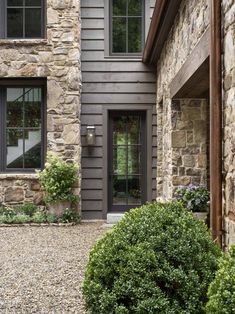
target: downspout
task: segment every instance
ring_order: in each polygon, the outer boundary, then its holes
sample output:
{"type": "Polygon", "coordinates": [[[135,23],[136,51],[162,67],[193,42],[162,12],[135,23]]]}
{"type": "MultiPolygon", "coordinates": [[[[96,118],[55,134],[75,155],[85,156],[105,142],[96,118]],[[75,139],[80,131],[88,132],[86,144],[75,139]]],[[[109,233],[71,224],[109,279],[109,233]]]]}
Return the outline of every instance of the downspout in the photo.
{"type": "Polygon", "coordinates": [[[221,51],[222,53],[221,44],[221,0],[211,0],[211,11],[210,18],[211,32],[210,55],[210,183],[211,199],[210,206],[211,210],[210,221],[212,237],[222,247],[222,64],[221,51]]]}

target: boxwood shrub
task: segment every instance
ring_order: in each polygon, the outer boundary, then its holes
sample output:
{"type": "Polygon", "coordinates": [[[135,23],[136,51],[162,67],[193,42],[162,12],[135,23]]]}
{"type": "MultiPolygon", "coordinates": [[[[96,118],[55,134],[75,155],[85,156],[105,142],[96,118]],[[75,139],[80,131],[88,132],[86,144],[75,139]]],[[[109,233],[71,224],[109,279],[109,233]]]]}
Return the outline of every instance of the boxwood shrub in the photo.
{"type": "Polygon", "coordinates": [[[179,203],[173,202],[164,204],[155,202],[132,210],[98,242],[91,251],[83,285],[83,292],[88,312],[92,314],[165,314],[204,313],[204,307],[207,301],[207,290],[217,268],[217,259],[221,253],[219,248],[211,240],[206,225],[197,219],[179,203]]]}
{"type": "Polygon", "coordinates": [[[208,294],[209,300],[206,307],[206,313],[211,314],[235,314],[235,246],[230,249],[230,253],[227,257],[221,258],[219,265],[219,269],[216,273],[215,278],[211,284],[209,288],[208,294]]]}

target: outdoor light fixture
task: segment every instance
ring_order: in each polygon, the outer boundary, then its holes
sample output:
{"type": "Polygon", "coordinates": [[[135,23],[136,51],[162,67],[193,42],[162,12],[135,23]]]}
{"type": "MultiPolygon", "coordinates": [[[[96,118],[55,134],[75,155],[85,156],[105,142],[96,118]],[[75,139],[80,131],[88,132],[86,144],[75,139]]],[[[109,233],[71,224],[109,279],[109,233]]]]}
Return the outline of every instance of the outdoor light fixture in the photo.
{"type": "Polygon", "coordinates": [[[87,144],[89,146],[94,146],[96,143],[95,130],[95,126],[87,126],[87,136],[86,134],[87,144]]]}

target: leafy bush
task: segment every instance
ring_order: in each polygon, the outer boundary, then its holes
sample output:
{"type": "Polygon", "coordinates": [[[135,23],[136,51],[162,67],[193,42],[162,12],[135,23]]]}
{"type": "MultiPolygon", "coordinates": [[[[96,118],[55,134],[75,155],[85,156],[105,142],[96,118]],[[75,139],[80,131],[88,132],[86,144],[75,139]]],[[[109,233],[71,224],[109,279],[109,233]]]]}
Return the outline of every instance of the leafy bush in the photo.
{"type": "Polygon", "coordinates": [[[64,200],[75,201],[77,197],[73,195],[73,188],[75,181],[76,183],[78,167],[75,163],[67,162],[62,160],[57,156],[52,154],[48,154],[47,161],[45,165],[45,169],[43,171],[39,171],[39,180],[46,192],[46,201],[48,202],[60,200],[64,200]]]}
{"type": "Polygon", "coordinates": [[[47,218],[44,212],[38,211],[39,212],[35,212],[31,218],[31,221],[35,223],[43,223],[47,222],[47,218]]]}
{"type": "Polygon", "coordinates": [[[209,192],[205,187],[201,186],[198,186],[190,185],[186,187],[183,186],[177,189],[175,193],[176,199],[180,200],[187,209],[192,210],[192,212],[208,212],[209,210],[210,193],[209,192]]]}
{"type": "Polygon", "coordinates": [[[122,220],[96,244],[90,254],[90,258],[86,271],[83,286],[83,292],[89,314],[151,314],[162,313],[173,314],[204,313],[203,308],[207,301],[207,290],[217,268],[217,259],[221,254],[220,250],[211,239],[206,225],[197,219],[178,202],[173,202],[164,204],[158,203],[149,204],[133,210],[126,214],[122,220]]]}
{"type": "Polygon", "coordinates": [[[80,217],[78,213],[71,209],[66,209],[62,216],[59,220],[60,222],[65,223],[71,223],[69,222],[79,223],[80,221],[80,217]]]}
{"type": "Polygon", "coordinates": [[[30,216],[23,213],[22,214],[18,214],[13,217],[12,218],[12,223],[17,224],[21,224],[29,222],[30,218],[30,216]]]}
{"type": "Polygon", "coordinates": [[[22,205],[18,205],[15,209],[16,212],[25,214],[29,216],[32,216],[38,209],[36,205],[32,203],[26,203],[22,205]]]}
{"type": "Polygon", "coordinates": [[[215,278],[211,284],[209,288],[208,293],[209,300],[206,307],[206,314],[235,314],[235,245],[230,250],[230,255],[221,258],[219,265],[219,269],[216,273],[215,278]]]}
{"type": "Polygon", "coordinates": [[[49,223],[56,223],[58,221],[58,217],[56,215],[49,213],[47,213],[46,216],[46,221],[49,223]]]}

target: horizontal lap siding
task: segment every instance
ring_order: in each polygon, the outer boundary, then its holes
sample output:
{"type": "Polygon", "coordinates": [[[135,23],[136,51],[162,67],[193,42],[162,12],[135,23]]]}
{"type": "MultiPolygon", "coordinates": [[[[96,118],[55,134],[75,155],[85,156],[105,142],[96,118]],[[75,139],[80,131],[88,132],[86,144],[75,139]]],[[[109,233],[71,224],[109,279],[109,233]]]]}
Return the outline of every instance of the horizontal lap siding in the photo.
{"type": "MultiPolygon", "coordinates": [[[[81,130],[82,152],[82,206],[83,218],[88,219],[98,219],[102,218],[103,204],[103,197],[104,193],[103,188],[103,116],[102,118],[103,105],[114,105],[125,104],[129,109],[131,105],[135,111],[139,105],[155,103],[155,77],[153,71],[139,60],[129,59],[115,59],[104,57],[105,46],[104,31],[105,24],[104,15],[105,10],[104,5],[104,0],[81,0],[82,12],[82,79],[83,83],[82,90],[81,130]],[[94,125],[96,128],[96,143],[95,147],[86,147],[86,125],[94,125]]],[[[153,157],[153,197],[155,197],[155,179],[156,168],[153,157]]],[[[155,0],[149,0],[149,13],[153,9],[155,0]]],[[[157,140],[153,137],[153,146],[157,140]]],[[[154,123],[153,127],[155,127],[155,120],[153,119],[154,123]]],[[[155,148],[153,152],[157,152],[155,148]]]]}

